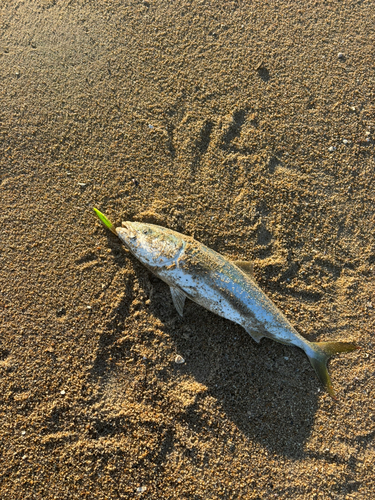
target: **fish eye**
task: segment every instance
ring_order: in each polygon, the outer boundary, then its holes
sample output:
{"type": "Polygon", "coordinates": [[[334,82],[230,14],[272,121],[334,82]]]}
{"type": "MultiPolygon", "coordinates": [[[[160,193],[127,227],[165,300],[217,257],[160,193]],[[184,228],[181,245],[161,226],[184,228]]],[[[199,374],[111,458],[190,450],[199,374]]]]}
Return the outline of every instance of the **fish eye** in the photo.
{"type": "Polygon", "coordinates": [[[148,233],[147,229],[144,229],[143,232],[145,234],[147,234],[148,233]]]}

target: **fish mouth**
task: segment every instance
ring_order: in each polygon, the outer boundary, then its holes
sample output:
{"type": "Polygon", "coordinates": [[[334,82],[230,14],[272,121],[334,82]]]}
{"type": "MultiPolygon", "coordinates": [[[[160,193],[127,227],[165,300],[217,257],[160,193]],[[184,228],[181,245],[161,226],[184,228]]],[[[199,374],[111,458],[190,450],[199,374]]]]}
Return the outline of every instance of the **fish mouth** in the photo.
{"type": "Polygon", "coordinates": [[[131,222],[122,222],[122,226],[121,231],[123,233],[125,233],[127,239],[134,240],[137,238],[137,233],[136,231],[132,226],[131,222]]]}

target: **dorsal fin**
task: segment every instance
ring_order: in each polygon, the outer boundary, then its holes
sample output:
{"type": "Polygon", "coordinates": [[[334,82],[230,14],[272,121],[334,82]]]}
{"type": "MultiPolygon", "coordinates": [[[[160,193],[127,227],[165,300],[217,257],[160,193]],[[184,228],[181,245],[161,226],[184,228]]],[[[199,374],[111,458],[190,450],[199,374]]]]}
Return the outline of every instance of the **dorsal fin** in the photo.
{"type": "Polygon", "coordinates": [[[238,260],[240,261],[233,261],[233,265],[234,264],[247,274],[248,274],[253,277],[253,263],[248,261],[244,261],[238,260]]]}

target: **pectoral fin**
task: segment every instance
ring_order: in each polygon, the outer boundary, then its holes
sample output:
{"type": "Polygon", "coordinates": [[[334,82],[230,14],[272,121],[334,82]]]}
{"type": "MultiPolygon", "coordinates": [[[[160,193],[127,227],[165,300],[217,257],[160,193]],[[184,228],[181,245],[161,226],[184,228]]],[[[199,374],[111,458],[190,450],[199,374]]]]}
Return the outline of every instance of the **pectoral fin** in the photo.
{"type": "Polygon", "coordinates": [[[177,311],[182,318],[183,314],[183,310],[186,297],[185,293],[183,292],[179,289],[175,287],[170,287],[173,302],[175,307],[177,311]]]}
{"type": "Polygon", "coordinates": [[[238,267],[244,272],[252,277],[253,277],[253,263],[248,261],[234,261],[233,263],[238,267]]]}

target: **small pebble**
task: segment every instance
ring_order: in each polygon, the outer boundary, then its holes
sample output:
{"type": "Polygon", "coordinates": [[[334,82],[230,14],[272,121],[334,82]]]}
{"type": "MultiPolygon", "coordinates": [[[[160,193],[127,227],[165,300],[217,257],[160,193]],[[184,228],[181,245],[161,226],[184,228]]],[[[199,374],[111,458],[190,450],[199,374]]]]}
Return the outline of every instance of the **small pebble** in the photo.
{"type": "Polygon", "coordinates": [[[186,361],[185,360],[181,355],[177,355],[175,359],[175,363],[178,364],[182,364],[186,361]]]}
{"type": "Polygon", "coordinates": [[[21,435],[25,435],[26,433],[26,431],[22,431],[21,434],[21,435]]]}
{"type": "Polygon", "coordinates": [[[136,491],[138,492],[136,493],[142,493],[146,491],[147,489],[147,487],[145,486],[139,486],[141,487],[137,487],[136,491]]]}
{"type": "Polygon", "coordinates": [[[56,312],[56,314],[59,318],[60,317],[66,314],[66,310],[65,307],[63,307],[59,308],[56,312]]]}
{"type": "Polygon", "coordinates": [[[336,147],[332,146],[331,146],[327,149],[331,152],[332,152],[336,150],[336,147]]]}
{"type": "Polygon", "coordinates": [[[342,142],[347,145],[347,143],[348,145],[350,141],[346,139],[342,139],[344,140],[342,142]]]}
{"type": "Polygon", "coordinates": [[[153,129],[155,127],[151,124],[148,124],[149,129],[153,129]]]}
{"type": "Polygon", "coordinates": [[[89,310],[90,310],[93,308],[89,305],[88,305],[85,307],[89,310]]]}
{"type": "Polygon", "coordinates": [[[60,393],[61,395],[65,395],[66,393],[66,391],[65,390],[61,390],[60,393]]]}
{"type": "Polygon", "coordinates": [[[85,183],[78,182],[78,184],[80,187],[84,187],[88,185],[85,183]]]}
{"type": "Polygon", "coordinates": [[[339,52],[338,55],[338,59],[344,59],[345,56],[344,55],[342,52],[339,52]]]}

